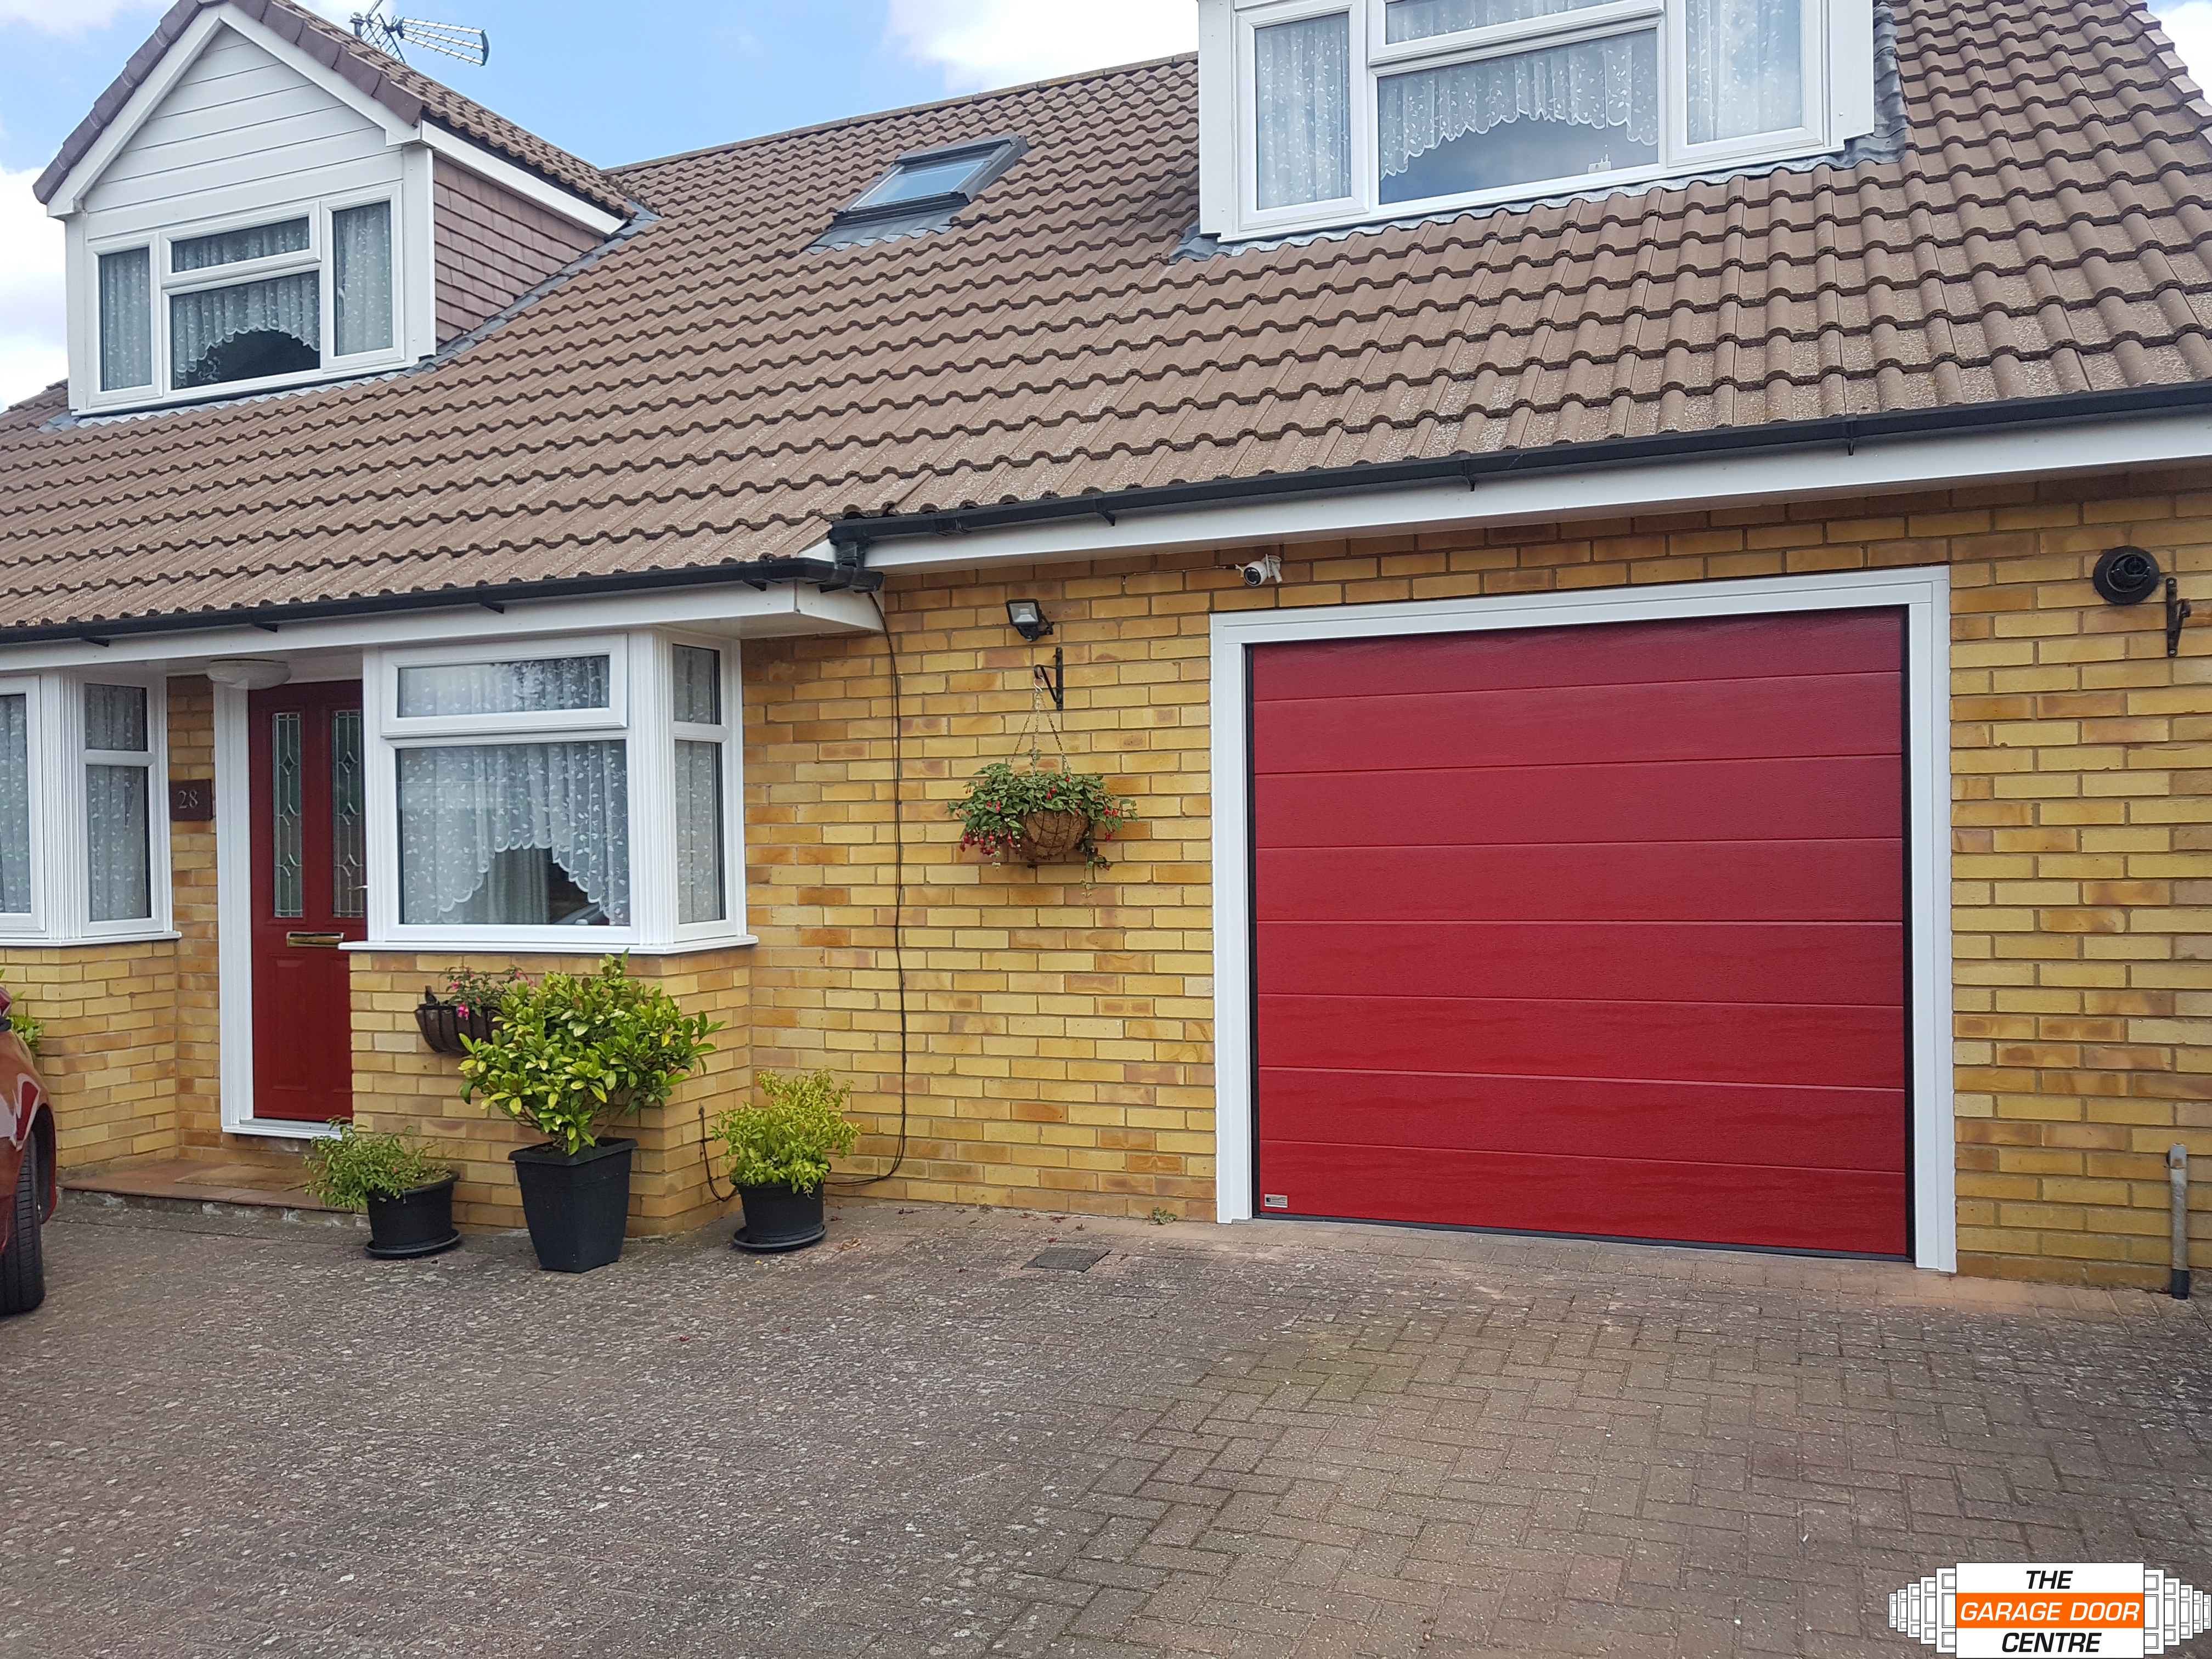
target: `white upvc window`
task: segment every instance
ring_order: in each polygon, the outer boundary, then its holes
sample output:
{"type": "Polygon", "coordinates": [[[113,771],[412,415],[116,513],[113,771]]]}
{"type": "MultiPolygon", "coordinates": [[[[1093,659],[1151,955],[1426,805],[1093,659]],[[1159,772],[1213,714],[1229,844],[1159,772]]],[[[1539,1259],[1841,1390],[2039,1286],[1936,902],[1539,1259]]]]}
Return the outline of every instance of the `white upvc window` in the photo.
{"type": "Polygon", "coordinates": [[[48,673],[0,678],[0,937],[58,943],[166,936],[171,932],[170,866],[166,802],[166,705],[161,679],[131,675],[48,673]]]}
{"type": "Polygon", "coordinates": [[[1871,127],[1872,22],[1866,0],[1209,0],[1215,10],[1202,40],[1208,205],[1206,228],[1221,235],[1267,235],[1503,203],[1823,153],[1871,127]]]}
{"type": "Polygon", "coordinates": [[[385,367],[403,361],[405,327],[399,209],[393,188],[360,192],[167,228],[156,233],[100,238],[88,244],[91,391],[87,407],[125,406],[232,392],[246,393],[385,367]]]}
{"type": "Polygon", "coordinates": [[[374,743],[368,778],[370,941],[398,946],[520,948],[590,952],[743,939],[735,643],[638,632],[380,652],[364,662],[364,695],[374,743]]]}

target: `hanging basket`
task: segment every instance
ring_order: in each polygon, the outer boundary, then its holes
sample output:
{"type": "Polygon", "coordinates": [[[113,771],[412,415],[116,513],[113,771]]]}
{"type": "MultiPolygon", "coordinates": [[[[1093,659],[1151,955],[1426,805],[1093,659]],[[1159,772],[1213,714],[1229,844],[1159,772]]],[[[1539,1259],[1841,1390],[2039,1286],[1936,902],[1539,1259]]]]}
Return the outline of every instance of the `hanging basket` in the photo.
{"type": "Polygon", "coordinates": [[[1015,849],[1015,856],[1031,866],[1073,861],[1079,856],[1091,822],[1079,813],[1059,811],[1036,811],[1024,817],[1022,838],[1015,849]]]}
{"type": "Polygon", "coordinates": [[[465,1036],[479,1042],[489,1041],[495,1025],[495,1016],[476,1007],[464,1014],[457,1006],[440,1000],[426,989],[424,1000],[414,1010],[418,1029],[426,1045],[434,1053],[459,1056],[466,1052],[460,1040],[465,1036]]]}

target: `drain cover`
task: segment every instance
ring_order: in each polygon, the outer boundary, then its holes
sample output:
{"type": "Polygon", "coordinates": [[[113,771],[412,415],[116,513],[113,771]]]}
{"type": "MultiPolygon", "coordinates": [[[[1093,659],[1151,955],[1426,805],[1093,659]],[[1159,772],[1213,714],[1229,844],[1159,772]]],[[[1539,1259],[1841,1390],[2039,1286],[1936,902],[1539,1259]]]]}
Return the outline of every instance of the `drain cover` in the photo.
{"type": "Polygon", "coordinates": [[[1109,1253],[1107,1249],[1066,1247],[1046,1249],[1026,1264],[1028,1267],[1079,1272],[1086,1272],[1109,1253]]]}

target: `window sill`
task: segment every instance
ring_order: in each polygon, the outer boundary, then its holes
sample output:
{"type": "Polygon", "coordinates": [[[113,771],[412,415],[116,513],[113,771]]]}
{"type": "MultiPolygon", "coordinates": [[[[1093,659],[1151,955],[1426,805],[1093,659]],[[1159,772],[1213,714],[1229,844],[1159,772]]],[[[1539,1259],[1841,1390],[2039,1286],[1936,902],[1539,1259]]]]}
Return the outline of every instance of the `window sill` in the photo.
{"type": "Polygon", "coordinates": [[[65,937],[35,933],[0,931],[0,948],[87,948],[149,942],[174,942],[183,938],[179,932],[151,927],[144,931],[131,931],[65,937]]]}
{"type": "Polygon", "coordinates": [[[597,957],[623,955],[640,957],[665,957],[756,945],[757,935],[732,934],[660,944],[609,941],[595,949],[586,937],[571,944],[535,939],[522,943],[495,937],[348,941],[338,947],[349,952],[410,954],[483,954],[597,957]]]}

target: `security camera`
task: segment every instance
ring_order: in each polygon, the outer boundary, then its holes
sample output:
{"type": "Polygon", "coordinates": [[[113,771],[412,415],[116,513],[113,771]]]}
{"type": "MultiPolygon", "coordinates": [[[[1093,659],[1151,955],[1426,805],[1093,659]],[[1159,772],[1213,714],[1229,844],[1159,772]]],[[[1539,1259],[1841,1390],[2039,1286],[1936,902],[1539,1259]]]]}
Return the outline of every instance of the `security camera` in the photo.
{"type": "Polygon", "coordinates": [[[1272,584],[1280,585],[1282,580],[1280,558],[1279,555],[1270,554],[1261,558],[1239,565],[1244,586],[1254,587],[1272,584]]]}

